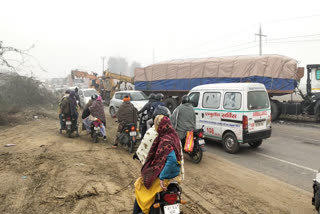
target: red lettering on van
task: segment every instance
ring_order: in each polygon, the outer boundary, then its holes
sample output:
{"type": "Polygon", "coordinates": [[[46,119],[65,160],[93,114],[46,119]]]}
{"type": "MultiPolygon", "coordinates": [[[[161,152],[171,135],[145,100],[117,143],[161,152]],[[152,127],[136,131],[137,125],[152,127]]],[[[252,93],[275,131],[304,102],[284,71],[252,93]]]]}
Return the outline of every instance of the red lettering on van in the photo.
{"type": "Polygon", "coordinates": [[[233,112],[227,112],[229,113],[224,113],[222,114],[222,118],[237,118],[237,115],[232,113],[233,112]]]}
{"type": "Polygon", "coordinates": [[[267,115],[267,111],[264,111],[260,112],[253,112],[253,116],[255,117],[262,116],[266,116],[267,115]]]}
{"type": "Polygon", "coordinates": [[[214,112],[205,112],[205,116],[208,116],[212,118],[213,117],[220,117],[220,113],[214,112]]]}

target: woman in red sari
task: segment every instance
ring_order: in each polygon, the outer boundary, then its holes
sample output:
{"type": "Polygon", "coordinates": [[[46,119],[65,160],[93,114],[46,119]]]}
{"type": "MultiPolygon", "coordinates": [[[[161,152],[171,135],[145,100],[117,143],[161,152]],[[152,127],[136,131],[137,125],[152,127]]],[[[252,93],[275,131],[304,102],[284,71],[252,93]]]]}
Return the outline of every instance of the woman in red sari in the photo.
{"type": "Polygon", "coordinates": [[[182,161],[181,145],[178,134],[177,134],[172,125],[169,118],[162,115],[158,115],[155,119],[154,123],[156,131],[158,132],[158,136],[154,141],[149,152],[145,162],[141,170],[141,177],[139,177],[135,183],[135,191],[136,199],[133,213],[138,213],[142,211],[144,213],[149,213],[150,208],[154,202],[156,193],[166,190],[167,185],[171,182],[168,180],[179,176],[181,169],[181,159],[182,161]]]}

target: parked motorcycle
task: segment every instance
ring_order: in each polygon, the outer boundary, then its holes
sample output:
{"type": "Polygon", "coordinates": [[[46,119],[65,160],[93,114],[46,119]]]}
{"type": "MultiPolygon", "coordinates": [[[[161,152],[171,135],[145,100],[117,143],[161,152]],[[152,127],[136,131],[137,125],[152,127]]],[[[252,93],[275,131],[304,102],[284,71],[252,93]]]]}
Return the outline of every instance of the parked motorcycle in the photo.
{"type": "Polygon", "coordinates": [[[103,137],[102,133],[101,132],[100,126],[102,125],[102,121],[100,119],[96,118],[94,118],[94,120],[91,125],[91,137],[94,143],[98,143],[99,137],[103,137]]]}
{"type": "Polygon", "coordinates": [[[180,214],[180,204],[186,204],[186,200],[181,200],[182,189],[178,183],[177,182],[173,182],[171,183],[170,183],[166,190],[156,194],[155,201],[151,208],[150,209],[149,213],[152,214],[180,214]]]}
{"type": "MultiPolygon", "coordinates": [[[[197,129],[193,131],[194,143],[193,149],[192,152],[185,152],[183,149],[183,151],[189,155],[194,163],[200,163],[201,159],[202,161],[203,152],[205,151],[204,144],[205,146],[204,135],[204,131],[202,127],[201,129],[197,129]]],[[[182,144],[184,149],[185,144],[185,140],[183,140],[182,144]]]]}
{"type": "Polygon", "coordinates": [[[68,136],[70,139],[72,134],[75,130],[77,134],[78,137],[79,135],[77,123],[77,121],[69,116],[63,115],[62,114],[62,119],[64,123],[64,126],[62,130],[61,129],[60,132],[61,134],[63,129],[64,130],[66,130],[68,136]]]}
{"type": "Polygon", "coordinates": [[[120,134],[119,139],[119,143],[128,147],[128,151],[131,153],[132,153],[136,142],[137,131],[139,131],[140,130],[136,128],[135,124],[129,124],[125,125],[121,133],[120,134]]]}
{"type": "Polygon", "coordinates": [[[316,177],[317,178],[313,179],[313,190],[312,205],[314,205],[318,213],[320,214],[320,169],[319,171],[316,175],[316,177]]]}

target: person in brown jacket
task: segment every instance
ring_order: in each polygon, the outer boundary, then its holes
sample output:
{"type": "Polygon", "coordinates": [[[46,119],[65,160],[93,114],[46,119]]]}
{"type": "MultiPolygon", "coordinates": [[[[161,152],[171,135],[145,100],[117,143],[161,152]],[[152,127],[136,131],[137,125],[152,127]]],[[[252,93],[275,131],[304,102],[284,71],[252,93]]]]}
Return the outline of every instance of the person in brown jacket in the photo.
{"type": "Polygon", "coordinates": [[[130,101],[130,97],[129,96],[125,96],[123,100],[123,102],[119,108],[116,114],[119,124],[117,132],[117,136],[115,142],[115,143],[113,146],[115,149],[118,145],[118,139],[120,135],[121,132],[126,124],[130,124],[131,123],[135,124],[136,127],[137,123],[137,118],[138,120],[137,113],[138,111],[130,101]]]}

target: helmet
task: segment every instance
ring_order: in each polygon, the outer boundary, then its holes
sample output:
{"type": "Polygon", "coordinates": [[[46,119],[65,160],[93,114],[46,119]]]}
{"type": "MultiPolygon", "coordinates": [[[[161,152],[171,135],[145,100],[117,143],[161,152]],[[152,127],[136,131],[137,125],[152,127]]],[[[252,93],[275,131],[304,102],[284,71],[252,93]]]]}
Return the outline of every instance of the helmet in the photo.
{"type": "Polygon", "coordinates": [[[149,100],[154,99],[156,99],[156,95],[153,93],[152,92],[149,96],[149,100]]]}
{"type": "Polygon", "coordinates": [[[160,93],[156,95],[156,99],[157,101],[161,101],[162,98],[163,100],[164,95],[161,93],[160,93]]]}
{"type": "Polygon", "coordinates": [[[182,104],[186,103],[190,103],[190,97],[188,95],[184,95],[182,98],[182,104]]]}
{"type": "Polygon", "coordinates": [[[66,94],[70,94],[71,90],[69,89],[68,88],[65,92],[66,94]]]}
{"type": "Polygon", "coordinates": [[[153,120],[154,120],[156,116],[160,115],[164,115],[165,116],[170,117],[171,115],[170,111],[167,107],[159,105],[155,110],[153,114],[153,120]]]}
{"type": "Polygon", "coordinates": [[[91,97],[92,100],[96,100],[98,97],[98,95],[97,94],[93,94],[91,97]]]}

